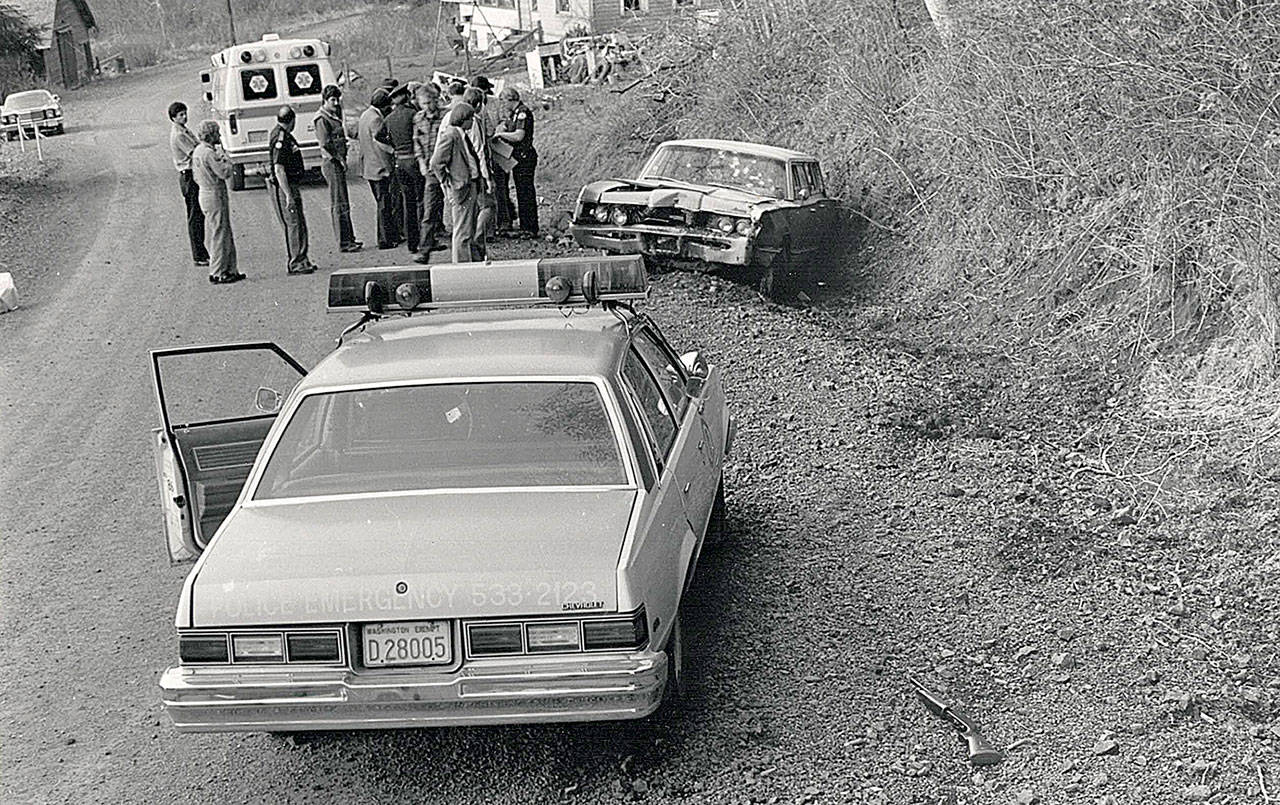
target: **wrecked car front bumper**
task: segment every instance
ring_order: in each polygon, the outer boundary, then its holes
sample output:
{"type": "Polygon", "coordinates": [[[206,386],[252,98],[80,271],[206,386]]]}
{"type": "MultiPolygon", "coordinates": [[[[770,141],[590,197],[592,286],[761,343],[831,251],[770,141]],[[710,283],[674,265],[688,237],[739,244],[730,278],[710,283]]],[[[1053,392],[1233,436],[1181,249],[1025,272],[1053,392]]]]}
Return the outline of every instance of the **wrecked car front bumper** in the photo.
{"type": "Polygon", "coordinates": [[[648,256],[684,258],[728,265],[751,265],[755,249],[753,239],[747,235],[729,234],[676,227],[638,224],[624,226],[581,224],[572,224],[569,231],[580,245],[587,248],[598,248],[610,253],[631,254],[643,254],[648,256]]]}

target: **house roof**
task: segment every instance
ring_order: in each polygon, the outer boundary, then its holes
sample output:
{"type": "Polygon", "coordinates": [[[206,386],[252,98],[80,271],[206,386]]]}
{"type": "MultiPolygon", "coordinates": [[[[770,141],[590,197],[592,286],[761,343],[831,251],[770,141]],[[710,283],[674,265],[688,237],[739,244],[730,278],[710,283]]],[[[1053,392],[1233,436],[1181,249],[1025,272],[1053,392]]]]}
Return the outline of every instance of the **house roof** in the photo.
{"type": "MultiPolygon", "coordinates": [[[[51,47],[57,0],[0,0],[0,5],[15,9],[24,16],[36,31],[38,38],[38,47],[42,49],[51,47]]],[[[86,0],[69,0],[81,16],[86,26],[95,29],[96,23],[86,0]]]]}

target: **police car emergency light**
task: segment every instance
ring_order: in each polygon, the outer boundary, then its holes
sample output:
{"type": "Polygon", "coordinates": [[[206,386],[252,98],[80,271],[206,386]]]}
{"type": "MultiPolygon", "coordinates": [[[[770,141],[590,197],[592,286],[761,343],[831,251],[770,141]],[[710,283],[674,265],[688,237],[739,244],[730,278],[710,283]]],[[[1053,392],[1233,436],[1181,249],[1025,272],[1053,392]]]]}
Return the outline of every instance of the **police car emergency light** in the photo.
{"type": "Polygon", "coordinates": [[[574,305],[627,301],[647,298],[647,279],[642,255],[621,255],[613,256],[552,258],[435,265],[424,268],[383,267],[337,270],[329,276],[328,311],[360,310],[375,314],[392,310],[410,311],[448,307],[574,305]]]}

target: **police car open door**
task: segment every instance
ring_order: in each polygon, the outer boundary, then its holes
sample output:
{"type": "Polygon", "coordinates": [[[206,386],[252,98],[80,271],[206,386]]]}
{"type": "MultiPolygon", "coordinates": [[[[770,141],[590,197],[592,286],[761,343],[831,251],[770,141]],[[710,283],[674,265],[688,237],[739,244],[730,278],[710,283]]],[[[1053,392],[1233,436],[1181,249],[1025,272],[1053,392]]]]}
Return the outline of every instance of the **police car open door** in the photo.
{"type": "Polygon", "coordinates": [[[172,563],[193,559],[204,549],[237,500],[284,397],[307,371],[281,348],[269,341],[156,350],[151,352],[153,378],[163,427],[153,430],[153,444],[169,555],[172,563]]]}

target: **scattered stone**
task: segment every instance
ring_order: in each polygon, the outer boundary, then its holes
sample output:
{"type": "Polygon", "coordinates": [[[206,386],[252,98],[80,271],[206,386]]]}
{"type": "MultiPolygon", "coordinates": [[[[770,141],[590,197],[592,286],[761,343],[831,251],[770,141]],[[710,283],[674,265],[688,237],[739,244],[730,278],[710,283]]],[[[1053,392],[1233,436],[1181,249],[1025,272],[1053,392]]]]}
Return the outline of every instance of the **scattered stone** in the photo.
{"type": "Polygon", "coordinates": [[[1212,793],[1211,789],[1207,785],[1201,784],[1195,784],[1184,789],[1182,793],[1185,800],[1196,802],[1202,802],[1208,800],[1212,793]]]}
{"type": "Polygon", "coordinates": [[[1154,685],[1160,681],[1161,675],[1156,669],[1148,669],[1143,675],[1141,679],[1141,683],[1148,685],[1154,685]]]}
{"type": "Polygon", "coordinates": [[[1078,634],[1077,630],[1070,626],[1065,626],[1057,629],[1057,635],[1059,639],[1065,642],[1071,642],[1078,634]]]}
{"type": "Polygon", "coordinates": [[[961,487],[953,485],[945,490],[943,494],[948,497],[957,498],[964,497],[965,493],[961,487]]]}
{"type": "Polygon", "coordinates": [[[631,787],[634,793],[642,795],[645,794],[650,789],[646,781],[642,779],[637,779],[632,782],[631,787]]]}
{"type": "Polygon", "coordinates": [[[1051,663],[1058,668],[1069,669],[1076,667],[1076,662],[1073,656],[1068,653],[1054,653],[1051,657],[1051,663]]]}
{"type": "Polygon", "coordinates": [[[1037,650],[1033,647],[1027,646],[1023,646],[1016,651],[1013,658],[1015,662],[1020,661],[1037,650]]]}
{"type": "Polygon", "coordinates": [[[1118,742],[1111,738],[1102,738],[1092,747],[1092,754],[1096,756],[1115,755],[1119,753],[1119,746],[1118,742]]]}
{"type": "Polygon", "coordinates": [[[1018,792],[1015,798],[1016,805],[1033,805],[1040,802],[1040,798],[1036,793],[1029,789],[1025,789],[1018,792]]]}

